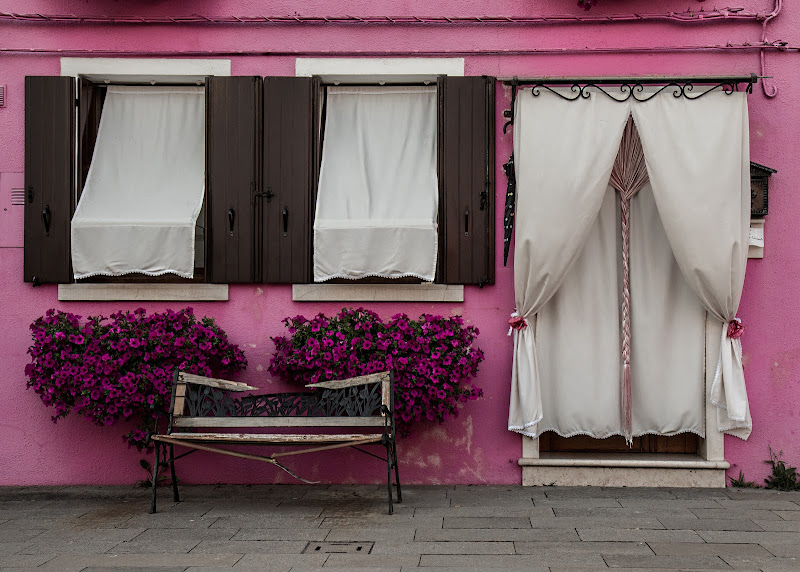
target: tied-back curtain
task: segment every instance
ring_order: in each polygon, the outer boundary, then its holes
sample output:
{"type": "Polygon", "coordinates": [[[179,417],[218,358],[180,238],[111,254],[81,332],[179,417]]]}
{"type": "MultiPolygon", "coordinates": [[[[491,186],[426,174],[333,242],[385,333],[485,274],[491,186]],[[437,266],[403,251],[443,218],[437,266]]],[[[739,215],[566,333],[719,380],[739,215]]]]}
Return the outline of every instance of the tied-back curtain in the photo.
{"type": "Polygon", "coordinates": [[[205,100],[203,87],[138,87],[110,86],[107,93],[91,165],[72,223],[71,236],[72,262],[76,278],[103,275],[115,276],[131,273],[154,275],[172,273],[191,279],[194,273],[195,227],[203,202],[205,182],[205,100]]]}
{"type": "Polygon", "coordinates": [[[711,401],[718,409],[718,429],[746,439],[752,428],[741,357],[741,346],[733,328],[733,337],[727,334],[738,309],[746,269],[750,212],[749,169],[749,136],[746,94],[711,92],[696,101],[673,97],[666,93],[634,106],[633,113],[642,142],[655,201],[668,239],[678,265],[692,290],[708,312],[720,322],[721,350],[711,394],[711,401]]]}
{"type": "Polygon", "coordinates": [[[438,180],[437,173],[437,87],[382,86],[378,87],[328,87],[322,160],[314,226],[314,281],[322,281],[334,278],[356,279],[371,276],[390,278],[413,276],[430,282],[434,279],[437,251],[438,180]]]}
{"type": "Polygon", "coordinates": [[[530,324],[536,314],[558,289],[567,273],[579,256],[603,202],[630,107],[594,93],[585,99],[569,102],[543,90],[537,98],[527,91],[516,98],[514,144],[517,186],[514,274],[516,311],[528,325],[515,329],[509,428],[526,435],[536,436],[535,426],[542,418],[542,404],[534,329],[530,324]]]}

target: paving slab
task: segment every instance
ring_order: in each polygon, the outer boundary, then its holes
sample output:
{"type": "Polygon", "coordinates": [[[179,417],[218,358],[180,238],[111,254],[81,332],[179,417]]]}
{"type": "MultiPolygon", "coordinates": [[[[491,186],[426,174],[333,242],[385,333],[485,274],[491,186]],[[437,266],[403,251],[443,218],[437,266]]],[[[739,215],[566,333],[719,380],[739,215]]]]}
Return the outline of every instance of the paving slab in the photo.
{"type": "Polygon", "coordinates": [[[342,542],[351,541],[368,541],[389,540],[396,541],[413,542],[415,538],[416,529],[412,528],[363,528],[345,527],[347,528],[327,529],[321,529],[327,533],[323,540],[330,541],[342,542]]]}
{"type": "MultiPolygon", "coordinates": [[[[676,530],[696,530],[747,531],[753,531],[772,530],[759,525],[758,522],[748,519],[705,519],[681,517],[660,517],[658,520],[663,524],[664,528],[676,530]]],[[[785,524],[779,521],[759,521],[762,522],[773,522],[778,525],[785,524]]],[[[791,529],[772,529],[775,530],[793,530],[791,529]]]]}
{"type": "Polygon", "coordinates": [[[800,533],[788,532],[750,532],[728,531],[698,531],[697,534],[701,536],[705,542],[712,543],[746,543],[769,544],[782,544],[784,543],[800,545],[800,533]]]}
{"type": "Polygon", "coordinates": [[[597,498],[589,497],[583,497],[581,498],[554,498],[534,499],[534,506],[539,507],[566,508],[574,507],[587,508],[621,508],[620,500],[613,498],[607,498],[601,497],[597,498]]]}
{"type": "Polygon", "coordinates": [[[576,566],[606,568],[605,560],[598,554],[562,554],[548,558],[525,555],[496,555],[492,556],[474,555],[421,555],[419,567],[440,566],[460,567],[470,570],[497,569],[523,569],[533,567],[566,566],[576,566]]]}
{"type": "Polygon", "coordinates": [[[760,545],[771,554],[778,557],[800,557],[800,544],[778,544],[764,543],[760,545]]]}
{"type": "Polygon", "coordinates": [[[460,529],[464,528],[473,529],[512,529],[531,528],[531,522],[530,518],[514,517],[444,517],[443,528],[448,529],[460,529]]]}
{"type": "MultiPolygon", "coordinates": [[[[373,554],[360,555],[350,554],[330,554],[324,565],[326,569],[338,567],[341,568],[358,569],[367,568],[396,567],[398,568],[418,566],[421,556],[414,554],[391,555],[373,554]]],[[[496,556],[469,556],[467,557],[490,558],[506,558],[510,556],[496,556]]],[[[450,555],[434,557],[449,558],[464,558],[464,556],[455,557],[450,555]]]]}
{"type": "Polygon", "coordinates": [[[613,555],[604,557],[606,564],[612,568],[642,568],[682,570],[689,568],[697,568],[705,570],[724,569],[730,569],[729,565],[723,560],[716,556],[669,556],[647,555],[613,555]]]}
{"type": "MultiPolygon", "coordinates": [[[[773,500],[768,497],[763,497],[759,499],[747,500],[723,500],[717,501],[723,508],[740,510],[744,509],[755,510],[786,511],[800,511],[800,505],[790,500],[773,500]]],[[[711,507],[702,507],[706,509],[711,507]]]]}
{"type": "Polygon", "coordinates": [[[36,567],[41,565],[54,558],[54,553],[49,555],[3,555],[0,559],[0,569],[4,572],[6,568],[13,568],[36,567]]]}
{"type": "Polygon", "coordinates": [[[590,528],[586,529],[578,528],[577,531],[579,536],[582,541],[639,542],[682,542],[686,543],[699,542],[705,542],[697,532],[690,530],[662,530],[642,529],[636,530],[613,528],[590,528]]]}
{"type": "Polygon", "coordinates": [[[735,569],[751,568],[755,568],[759,569],[763,572],[768,572],[772,570],[800,570],[800,559],[796,558],[777,558],[755,557],[723,557],[724,561],[731,567],[735,569]]]}
{"type": "Polygon", "coordinates": [[[538,542],[549,542],[572,543],[581,541],[574,529],[502,529],[498,528],[492,529],[465,528],[460,529],[455,528],[451,529],[432,529],[416,530],[415,541],[443,541],[447,542],[464,541],[484,542],[491,541],[538,542]]]}
{"type": "Polygon", "coordinates": [[[800,520],[800,512],[796,511],[774,511],[773,514],[777,515],[780,519],[793,521],[796,520],[800,520]]]}
{"type": "Polygon", "coordinates": [[[422,541],[410,542],[376,541],[370,553],[372,555],[392,555],[407,554],[411,555],[434,554],[468,555],[505,554],[515,554],[515,546],[513,542],[505,541],[470,541],[426,542],[422,541]]]}
{"type": "Polygon", "coordinates": [[[323,521],[323,518],[297,517],[282,517],[266,518],[259,516],[246,515],[248,516],[240,516],[218,517],[208,530],[224,529],[259,528],[274,528],[276,529],[319,528],[323,521]]]}
{"type": "Polygon", "coordinates": [[[730,509],[718,508],[720,509],[691,509],[691,513],[698,518],[703,519],[722,519],[745,520],[783,520],[780,514],[772,511],[766,510],[730,509]]]}
{"type": "MultiPolygon", "coordinates": [[[[234,535],[226,540],[242,541],[247,540],[255,541],[272,540],[293,540],[320,541],[325,540],[331,529],[313,528],[243,528],[236,531],[234,535]]],[[[413,529],[410,534],[413,538],[413,529]]],[[[211,531],[217,530],[215,529],[208,529],[211,531]]]]}
{"type": "Polygon", "coordinates": [[[556,517],[552,507],[534,507],[532,504],[529,508],[489,506],[467,506],[456,505],[448,507],[439,507],[435,508],[421,507],[414,508],[414,517],[431,516],[454,517],[503,517],[536,518],[540,519],[556,517]]]}
{"type": "Polygon", "coordinates": [[[82,570],[88,567],[128,567],[132,568],[153,567],[184,567],[204,565],[217,566],[232,566],[242,558],[242,554],[220,554],[78,554],[61,554],[38,568],[42,570],[52,570],[58,572],[66,572],[74,570],[82,570]]]}
{"type": "Polygon", "coordinates": [[[769,557],[774,555],[758,544],[734,544],[700,543],[660,542],[648,542],[650,548],[656,555],[671,556],[679,556],[683,555],[688,556],[704,556],[708,555],[719,556],[750,556],[769,557]]]}
{"type": "Polygon", "coordinates": [[[765,531],[778,532],[800,532],[800,520],[795,520],[775,521],[769,520],[767,521],[755,521],[756,524],[765,531]]]}
{"type": "Polygon", "coordinates": [[[567,543],[559,542],[514,542],[516,554],[526,554],[548,558],[556,557],[560,555],[573,554],[627,555],[654,555],[647,543],[641,542],[583,542],[567,543]]]}
{"type": "Polygon", "coordinates": [[[641,518],[667,516],[678,517],[687,517],[698,516],[689,508],[673,507],[667,506],[657,509],[653,507],[630,508],[630,507],[617,508],[609,507],[584,508],[580,507],[558,507],[552,509],[557,517],[596,518],[612,518],[616,519],[633,518],[641,518]]]}
{"type": "Polygon", "coordinates": [[[244,554],[249,553],[288,554],[301,554],[308,544],[308,541],[230,541],[204,540],[199,543],[192,549],[191,553],[207,553],[211,554],[223,552],[244,554]]]}

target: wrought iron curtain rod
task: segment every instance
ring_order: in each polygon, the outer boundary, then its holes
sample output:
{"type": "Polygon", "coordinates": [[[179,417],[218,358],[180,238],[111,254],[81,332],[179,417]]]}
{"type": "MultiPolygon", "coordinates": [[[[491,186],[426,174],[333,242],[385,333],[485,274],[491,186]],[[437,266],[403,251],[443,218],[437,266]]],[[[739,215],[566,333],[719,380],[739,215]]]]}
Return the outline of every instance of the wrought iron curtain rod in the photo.
{"type": "Polygon", "coordinates": [[[622,102],[632,99],[639,101],[646,101],[669,89],[674,97],[684,97],[690,100],[697,99],[715,90],[720,90],[727,94],[740,90],[739,86],[744,84],[746,93],[752,93],[753,85],[760,79],[770,78],[752,73],[748,75],[734,76],[695,76],[673,77],[659,76],[583,77],[568,77],[514,78],[502,82],[512,87],[512,96],[510,109],[505,110],[503,115],[509,120],[502,126],[505,134],[509,126],[513,125],[515,101],[519,89],[530,88],[533,96],[538,97],[542,91],[548,91],[567,101],[574,101],[590,97],[590,89],[603,94],[615,101],[622,102]],[[570,86],[570,92],[553,90],[552,86],[570,86]],[[659,90],[645,92],[644,86],[662,86],[659,90]],[[702,86],[699,90],[695,90],[695,86],[702,86]],[[614,86],[616,90],[608,90],[614,86]]]}
{"type": "Polygon", "coordinates": [[[663,85],[672,83],[715,84],[727,83],[729,84],[756,83],[758,79],[762,79],[770,76],[760,76],[752,73],[747,75],[733,76],[681,76],[677,77],[657,76],[581,77],[553,77],[521,78],[515,77],[507,79],[501,78],[504,84],[521,86],[538,85],[571,85],[582,84],[605,85],[633,84],[650,85],[663,85]]]}

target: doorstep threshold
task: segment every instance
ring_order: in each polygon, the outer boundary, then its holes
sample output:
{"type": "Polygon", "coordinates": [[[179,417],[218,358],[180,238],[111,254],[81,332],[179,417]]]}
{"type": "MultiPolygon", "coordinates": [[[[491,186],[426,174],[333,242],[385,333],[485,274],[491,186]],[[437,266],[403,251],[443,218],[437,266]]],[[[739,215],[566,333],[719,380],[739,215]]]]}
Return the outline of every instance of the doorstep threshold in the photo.
{"type": "Polygon", "coordinates": [[[519,459],[518,464],[524,467],[598,467],[617,468],[702,469],[709,470],[720,469],[724,470],[729,468],[730,464],[724,460],[707,460],[696,454],[613,453],[557,453],[543,452],[536,458],[524,457],[519,459]]]}

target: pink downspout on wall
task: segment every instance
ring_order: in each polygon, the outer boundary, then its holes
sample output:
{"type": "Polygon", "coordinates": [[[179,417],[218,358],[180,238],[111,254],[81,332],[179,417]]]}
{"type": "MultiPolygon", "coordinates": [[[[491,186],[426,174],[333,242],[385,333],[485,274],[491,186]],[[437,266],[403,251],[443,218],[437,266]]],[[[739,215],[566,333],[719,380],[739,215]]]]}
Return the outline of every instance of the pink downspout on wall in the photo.
{"type": "MultiPolygon", "coordinates": [[[[10,205],[7,189],[24,167],[24,75],[59,75],[61,54],[143,54],[178,57],[183,54],[230,58],[234,75],[293,75],[296,54],[460,55],[466,58],[466,74],[502,77],[636,75],[729,75],[761,71],[761,55],[766,50],[766,72],[774,79],[749,97],[752,159],[779,170],[771,180],[764,260],[750,260],[740,312],[747,329],[743,341],[754,431],[748,442],[726,437],[726,457],[750,479],[763,479],[768,446],[783,451],[787,462],[800,464],[800,382],[800,340],[794,328],[800,323],[800,227],[794,223],[800,200],[794,189],[800,181],[795,134],[800,123],[800,76],[797,71],[800,19],[796,6],[787,6],[763,28],[777,4],[769,0],[739,1],[740,11],[708,9],[709,22],[676,22],[667,18],[634,18],[631,14],[684,14],[707,7],[693,0],[603,0],[587,14],[569,0],[444,2],[343,0],[304,2],[299,16],[390,16],[396,18],[458,16],[477,20],[457,23],[174,23],[52,22],[5,17],[1,14],[69,14],[84,16],[164,18],[199,14],[211,18],[293,15],[297,3],[230,0],[181,3],[22,0],[12,3],[0,0],[0,83],[7,86],[6,107],[0,109],[0,202],[0,291],[4,299],[0,311],[0,389],[0,484],[130,483],[145,476],[138,465],[139,454],[123,445],[121,427],[99,428],[74,415],[53,425],[37,396],[25,390],[24,366],[30,338],[27,325],[52,306],[87,316],[138,306],[130,303],[58,303],[55,286],[35,288],[22,283],[21,207],[10,205]],[[524,20],[519,22],[476,22],[489,14],[524,20]],[[591,21],[566,23],[561,14],[591,21]],[[611,14],[625,14],[625,22],[608,21],[611,14]]],[[[424,425],[398,446],[404,483],[520,483],[520,438],[506,430],[511,357],[506,321],[514,305],[512,260],[507,267],[497,266],[496,285],[482,289],[467,287],[463,304],[405,303],[362,304],[387,317],[397,312],[459,314],[482,330],[477,343],[487,354],[478,381],[486,396],[465,406],[459,418],[442,425],[424,425]]],[[[343,304],[294,303],[288,286],[232,285],[230,301],[192,304],[198,314],[213,316],[246,352],[251,365],[240,379],[262,388],[283,389],[265,373],[272,347],[269,337],[282,334],[281,319],[288,315],[338,311],[343,304]]],[[[268,466],[196,454],[179,468],[183,482],[287,482],[285,475],[268,466]]],[[[292,467],[305,477],[326,482],[382,482],[385,468],[354,453],[330,452],[312,456],[292,467]]],[[[509,104],[509,89],[497,89],[496,228],[501,229],[505,178],[501,167],[511,150],[511,134],[502,135],[502,110],[509,104]]],[[[149,312],[185,304],[144,303],[149,312]]],[[[497,259],[502,265],[502,234],[496,236],[497,259]]]]}

